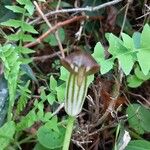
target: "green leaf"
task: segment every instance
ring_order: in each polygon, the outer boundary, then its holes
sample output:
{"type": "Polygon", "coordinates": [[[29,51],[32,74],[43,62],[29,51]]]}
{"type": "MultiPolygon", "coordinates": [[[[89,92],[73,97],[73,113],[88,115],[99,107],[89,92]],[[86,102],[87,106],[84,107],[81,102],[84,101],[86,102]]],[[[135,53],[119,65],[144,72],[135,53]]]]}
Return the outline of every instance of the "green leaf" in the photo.
{"type": "Polygon", "coordinates": [[[145,74],[143,75],[147,75],[149,73],[150,69],[150,60],[149,62],[150,58],[150,48],[148,49],[140,49],[138,53],[137,52],[137,57],[138,61],[143,73],[145,74]]]}
{"type": "Polygon", "coordinates": [[[144,75],[142,71],[141,71],[139,67],[136,67],[134,73],[135,71],[135,75],[140,79],[144,81],[148,80],[150,77],[150,72],[148,75],[144,75]]]}
{"type": "Polygon", "coordinates": [[[38,144],[37,142],[33,150],[52,150],[47,148],[46,148],[43,146],[38,142],[38,144]]]}
{"type": "Polygon", "coordinates": [[[34,10],[34,6],[30,0],[28,0],[26,4],[25,3],[25,7],[31,16],[32,14],[33,16],[34,10]]]}
{"type": "Polygon", "coordinates": [[[99,41],[94,48],[94,53],[92,55],[97,62],[101,65],[100,62],[101,64],[101,60],[102,62],[105,58],[104,51],[104,49],[101,43],[99,41]]]}
{"type": "Polygon", "coordinates": [[[49,84],[50,90],[55,91],[56,91],[57,83],[57,82],[53,76],[51,76],[50,79],[50,86],[49,84]]]}
{"type": "Polygon", "coordinates": [[[131,53],[126,53],[128,54],[124,54],[117,56],[120,63],[122,69],[126,75],[128,75],[132,69],[133,65],[134,65],[134,61],[132,57],[131,53]]]}
{"type": "Polygon", "coordinates": [[[12,27],[17,28],[21,26],[21,21],[20,20],[10,19],[7,21],[0,24],[2,25],[12,27]]]}
{"type": "Polygon", "coordinates": [[[60,78],[58,78],[64,81],[66,81],[67,80],[69,76],[69,72],[66,70],[68,69],[66,69],[62,66],[60,69],[60,78]]]}
{"type": "Polygon", "coordinates": [[[87,77],[87,86],[88,86],[92,83],[94,79],[94,75],[91,75],[87,77]]]}
{"type": "Polygon", "coordinates": [[[19,13],[23,14],[25,11],[25,9],[21,7],[15,5],[13,6],[9,5],[11,6],[8,5],[4,7],[8,8],[7,9],[11,10],[15,13],[19,13]]]}
{"type": "Polygon", "coordinates": [[[61,84],[60,86],[56,87],[57,94],[57,98],[59,102],[63,102],[65,98],[65,95],[66,83],[61,84]]]}
{"type": "Polygon", "coordinates": [[[150,132],[150,110],[145,108],[145,107],[139,104],[131,104],[133,105],[129,105],[127,109],[128,119],[130,127],[131,127],[140,134],[143,134],[145,132],[150,132]]]}
{"type": "Polygon", "coordinates": [[[12,34],[8,36],[8,40],[15,41],[17,41],[21,40],[25,42],[32,42],[36,40],[30,35],[28,34],[21,34],[21,32],[17,34],[12,34]]]}
{"type": "Polygon", "coordinates": [[[20,112],[24,109],[27,104],[29,98],[30,100],[31,96],[31,92],[28,88],[30,83],[30,81],[29,79],[27,83],[26,83],[22,86],[23,85],[18,85],[18,89],[19,97],[17,105],[16,110],[17,115],[19,115],[20,112]]]}
{"type": "Polygon", "coordinates": [[[44,87],[39,87],[41,88],[41,92],[40,97],[43,101],[46,100],[47,97],[45,91],[44,92],[44,87]]]}
{"type": "Polygon", "coordinates": [[[22,39],[24,42],[32,42],[36,40],[32,37],[32,36],[27,34],[23,34],[22,39]]]}
{"type": "Polygon", "coordinates": [[[128,35],[124,33],[121,34],[124,44],[124,46],[129,49],[133,49],[134,45],[133,44],[133,39],[128,35]]]}
{"type": "Polygon", "coordinates": [[[17,47],[16,49],[19,53],[26,54],[34,53],[35,51],[31,49],[24,47],[17,47]]]}
{"type": "Polygon", "coordinates": [[[149,41],[150,37],[150,26],[147,24],[146,24],[143,29],[141,36],[141,47],[144,48],[145,48],[149,49],[150,52],[150,49],[149,41]]]}
{"type": "MultiPolygon", "coordinates": [[[[17,52],[16,53],[15,48],[12,44],[10,48],[10,44],[8,45],[3,47],[2,49],[4,50],[2,54],[3,55],[0,55],[2,61],[4,65],[4,74],[5,78],[8,82],[9,96],[9,100],[11,103],[12,108],[15,100],[15,96],[17,84],[18,76],[21,62],[18,60],[19,56],[17,52]]],[[[10,113],[12,112],[9,112],[9,116],[11,115],[10,113]]]]}
{"type": "Polygon", "coordinates": [[[113,61],[115,60],[111,59],[113,58],[105,60],[104,48],[103,47],[100,42],[98,42],[95,47],[94,49],[94,53],[92,55],[97,62],[98,62],[100,66],[100,70],[101,74],[104,74],[111,70],[113,67],[113,61]]]}
{"type": "Polygon", "coordinates": [[[126,112],[128,116],[128,118],[129,126],[134,129],[137,133],[142,134],[144,134],[144,130],[141,125],[141,121],[142,121],[140,117],[139,119],[140,115],[139,117],[139,112],[140,106],[136,104],[132,104],[134,105],[129,105],[126,112]]]}
{"type": "MultiPolygon", "coordinates": [[[[56,38],[54,34],[50,34],[46,39],[43,40],[46,42],[47,42],[52,46],[58,46],[58,43],[56,38]]],[[[65,32],[63,28],[59,28],[61,29],[57,29],[59,30],[57,31],[61,42],[63,42],[65,39],[65,32]]],[[[46,28],[47,28],[47,27],[46,26],[46,28]]],[[[46,32],[46,29],[45,30],[46,32]]]]}
{"type": "Polygon", "coordinates": [[[24,71],[28,77],[37,83],[38,83],[38,80],[37,80],[35,75],[33,71],[29,65],[25,64],[21,64],[21,66],[20,66],[22,71],[24,71]]]}
{"type": "Polygon", "coordinates": [[[114,63],[114,59],[112,58],[107,60],[101,61],[100,70],[101,74],[104,74],[110,71],[113,67],[114,63]]]}
{"type": "Polygon", "coordinates": [[[13,138],[15,131],[15,124],[12,120],[11,122],[8,122],[3,125],[0,129],[0,146],[1,150],[5,149],[13,139],[13,138]]]}
{"type": "Polygon", "coordinates": [[[143,128],[146,132],[150,132],[150,109],[147,108],[147,109],[143,106],[142,105],[139,111],[141,112],[139,112],[142,120],[141,124],[143,128]]]}
{"type": "Polygon", "coordinates": [[[26,116],[22,117],[19,123],[17,124],[16,129],[17,131],[21,131],[26,129],[27,128],[31,127],[34,123],[36,121],[38,121],[37,115],[36,115],[34,110],[31,110],[26,116]]]}
{"type": "Polygon", "coordinates": [[[19,59],[22,64],[26,65],[32,62],[32,59],[28,58],[21,58],[19,59]]]}
{"type": "Polygon", "coordinates": [[[45,122],[48,122],[52,117],[52,113],[50,112],[46,112],[44,116],[45,122]]]}
{"type": "Polygon", "coordinates": [[[44,104],[41,102],[39,102],[36,107],[38,108],[37,116],[39,120],[43,120],[42,119],[44,116],[44,110],[43,112],[44,108],[44,104]]]}
{"type": "Polygon", "coordinates": [[[150,60],[149,62],[150,54],[150,47],[149,43],[150,35],[150,26],[147,24],[146,24],[143,29],[141,36],[141,48],[137,54],[138,61],[142,70],[145,75],[147,75],[149,73],[150,69],[150,60]]]}
{"type": "MultiPolygon", "coordinates": [[[[132,48],[134,48],[133,39],[129,36],[126,34],[122,33],[123,42],[117,37],[115,35],[111,34],[106,34],[106,36],[109,42],[109,47],[108,51],[113,55],[112,59],[113,59],[117,58],[119,61],[122,69],[126,75],[128,75],[132,69],[133,66],[135,61],[134,57],[136,56],[135,53],[134,49],[132,48]]],[[[109,66],[112,67],[112,64],[109,66]]]]}
{"type": "MultiPolygon", "coordinates": [[[[10,41],[18,41],[21,40],[25,42],[35,41],[34,38],[31,35],[28,34],[23,34],[20,32],[18,34],[11,34],[11,35],[7,36],[9,41],[10,40],[10,41]]],[[[25,49],[27,50],[26,48],[23,48],[24,51],[25,49]]],[[[28,50],[29,50],[29,49],[28,50]]]]}
{"type": "Polygon", "coordinates": [[[31,1],[32,0],[17,0],[18,3],[22,5],[26,5],[23,7],[28,10],[26,11],[28,11],[30,15],[32,15],[34,11],[34,6],[31,1]]]}
{"type": "Polygon", "coordinates": [[[128,145],[125,149],[126,150],[149,150],[150,148],[150,142],[149,142],[145,140],[134,140],[130,141],[128,145]]]}
{"type": "Polygon", "coordinates": [[[52,117],[51,120],[48,121],[44,126],[57,132],[59,132],[58,123],[58,119],[55,115],[55,117],[52,117]]]}
{"type": "MultiPolygon", "coordinates": [[[[33,150],[53,150],[48,148],[47,148],[43,146],[38,142],[38,144],[37,142],[33,150]]],[[[56,149],[52,149],[55,150],[62,150],[62,148],[58,148],[56,149]]]]}
{"type": "MultiPolygon", "coordinates": [[[[33,150],[62,150],[62,148],[52,149],[50,149],[46,148],[39,143],[36,143],[36,144],[33,150]]],[[[38,1],[42,1],[44,0],[40,0],[38,1]]]]}
{"type": "Polygon", "coordinates": [[[7,36],[9,41],[17,41],[21,40],[20,35],[18,34],[12,34],[8,36],[7,36]]]}
{"type": "Polygon", "coordinates": [[[29,24],[25,22],[22,23],[22,28],[25,33],[25,31],[36,34],[39,33],[33,28],[34,27],[29,24]]]}
{"type": "Polygon", "coordinates": [[[44,115],[44,111],[42,110],[38,110],[37,112],[37,116],[38,120],[39,120],[43,121],[44,115]]]}
{"type": "Polygon", "coordinates": [[[55,95],[52,93],[51,93],[47,95],[47,99],[50,105],[52,105],[55,101],[55,95]]]}
{"type": "Polygon", "coordinates": [[[141,45],[141,33],[137,32],[135,32],[132,37],[134,43],[134,47],[137,49],[140,49],[141,45]]]}
{"type": "Polygon", "coordinates": [[[128,86],[134,88],[135,88],[141,85],[142,83],[150,78],[150,72],[148,75],[144,75],[142,71],[141,71],[139,67],[136,67],[134,71],[135,74],[133,75],[129,75],[127,78],[128,86]]]}
{"type": "Polygon", "coordinates": [[[123,47],[123,42],[117,37],[111,33],[110,34],[106,34],[106,37],[109,43],[109,47],[108,51],[114,56],[112,57],[116,57],[116,56],[125,52],[126,52],[126,49],[125,48],[119,48],[122,46],[123,47]]]}
{"type": "Polygon", "coordinates": [[[50,149],[54,149],[62,147],[64,139],[65,132],[65,128],[64,128],[60,126],[59,128],[59,132],[55,132],[57,131],[51,129],[46,126],[42,126],[42,128],[41,126],[37,132],[37,137],[40,144],[45,147],[50,149]]]}

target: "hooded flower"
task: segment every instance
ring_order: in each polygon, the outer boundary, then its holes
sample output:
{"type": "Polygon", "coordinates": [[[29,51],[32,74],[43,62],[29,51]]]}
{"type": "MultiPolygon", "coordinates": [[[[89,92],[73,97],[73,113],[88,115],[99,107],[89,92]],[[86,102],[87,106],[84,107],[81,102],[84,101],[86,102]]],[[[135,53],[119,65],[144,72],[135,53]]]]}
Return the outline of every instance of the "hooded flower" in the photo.
{"type": "Polygon", "coordinates": [[[61,60],[62,64],[70,73],[67,83],[66,91],[65,104],[65,110],[69,115],[74,116],[78,115],[81,112],[84,101],[87,93],[88,85],[88,76],[94,74],[99,71],[99,66],[92,56],[88,53],[81,51],[77,51],[64,58],[61,60]]]}

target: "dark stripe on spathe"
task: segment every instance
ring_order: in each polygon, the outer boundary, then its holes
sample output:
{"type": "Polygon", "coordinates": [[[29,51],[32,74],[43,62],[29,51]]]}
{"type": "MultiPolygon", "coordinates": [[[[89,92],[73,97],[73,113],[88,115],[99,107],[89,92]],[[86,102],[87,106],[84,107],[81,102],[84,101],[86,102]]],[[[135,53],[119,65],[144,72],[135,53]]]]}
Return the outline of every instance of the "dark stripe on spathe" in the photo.
{"type": "MultiPolygon", "coordinates": [[[[84,98],[86,93],[87,87],[86,88],[87,84],[87,76],[85,76],[85,81],[84,79],[85,82],[84,83],[85,87],[84,85],[84,91],[83,89],[84,92],[82,98],[82,99],[84,102],[84,98]]],[[[83,103],[83,102],[82,102],[82,103],[83,103]]]]}
{"type": "MultiPolygon", "coordinates": [[[[69,95],[69,91],[70,85],[69,87],[72,75],[71,73],[70,73],[67,85],[67,89],[66,98],[65,102],[66,100],[66,106],[68,107],[68,103],[69,95]]],[[[69,108],[67,108],[67,109],[68,109],[69,108]]]]}
{"type": "Polygon", "coordinates": [[[72,106],[74,98],[74,94],[75,84],[75,80],[76,76],[73,72],[71,79],[70,83],[71,81],[72,83],[72,88],[68,90],[70,91],[68,92],[71,92],[71,97],[69,98],[71,102],[71,105],[68,107],[71,107],[71,112],[70,112],[72,115],[72,106]]]}

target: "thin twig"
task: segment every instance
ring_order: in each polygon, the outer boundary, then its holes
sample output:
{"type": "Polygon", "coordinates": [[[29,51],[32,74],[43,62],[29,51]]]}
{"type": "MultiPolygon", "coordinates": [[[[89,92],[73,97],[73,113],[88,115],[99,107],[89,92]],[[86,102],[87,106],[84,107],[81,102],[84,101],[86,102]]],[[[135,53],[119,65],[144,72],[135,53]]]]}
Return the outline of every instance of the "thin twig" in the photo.
{"type": "MultiPolygon", "coordinates": [[[[45,15],[44,14],[38,5],[39,4],[35,1],[33,2],[36,7],[37,10],[40,14],[50,29],[52,28],[52,26],[45,15]]],[[[63,48],[61,43],[58,37],[58,35],[57,31],[54,33],[58,43],[59,47],[60,50],[63,58],[65,57],[63,48]]]]}
{"type": "Polygon", "coordinates": [[[146,3],[145,6],[150,12],[150,5],[149,7],[146,3]]]}
{"type": "MultiPolygon", "coordinates": [[[[115,82],[116,80],[114,90],[112,94],[112,97],[110,97],[111,100],[108,107],[105,112],[102,116],[97,122],[98,123],[91,125],[94,127],[96,127],[103,123],[106,119],[109,114],[113,112],[114,112],[114,108],[119,95],[120,87],[121,87],[122,79],[123,76],[120,74],[119,73],[119,77],[118,81],[115,77],[115,82]]],[[[119,66],[118,64],[118,68],[119,70],[119,66]]]]}
{"type": "Polygon", "coordinates": [[[118,121],[117,123],[110,123],[109,125],[105,126],[103,126],[99,129],[93,132],[88,134],[90,136],[92,136],[99,133],[100,132],[105,130],[106,129],[112,128],[118,125],[118,121]]]}
{"type": "MultiPolygon", "coordinates": [[[[59,36],[58,29],[55,33],[55,36],[58,43],[59,48],[62,53],[62,57],[64,58],[65,56],[63,47],[59,36]]],[[[59,0],[57,5],[56,10],[58,10],[60,5],[61,0],[59,0]]],[[[56,21],[55,24],[57,23],[57,13],[55,16],[56,21]]]]}
{"type": "Polygon", "coordinates": [[[63,103],[59,105],[57,109],[53,112],[51,117],[56,116],[54,115],[58,114],[59,111],[64,107],[64,103],[63,103]]]}
{"type": "Polygon", "coordinates": [[[135,19],[137,20],[149,15],[150,15],[150,12],[147,12],[147,13],[135,19]]]}
{"type": "Polygon", "coordinates": [[[27,48],[37,45],[39,43],[51,33],[55,31],[59,28],[68,24],[70,24],[76,21],[78,21],[86,18],[86,16],[76,16],[72,18],[58,23],[46,32],[40,36],[40,37],[36,39],[36,41],[26,44],[25,47],[29,47],[27,48]]]}
{"type": "Polygon", "coordinates": [[[146,16],[150,15],[150,7],[149,6],[145,4],[145,6],[148,10],[147,9],[148,12],[141,16],[136,18],[136,20],[140,19],[146,16]]]}
{"type": "Polygon", "coordinates": [[[76,41],[79,41],[81,38],[82,33],[85,21],[83,21],[85,20],[81,21],[79,30],[78,31],[77,33],[76,31],[75,38],[76,36],[76,41]]]}
{"type": "Polygon", "coordinates": [[[71,139],[74,144],[75,144],[83,150],[85,150],[83,146],[81,145],[84,144],[88,144],[94,142],[92,141],[79,141],[72,139],[71,139]]]}
{"type": "Polygon", "coordinates": [[[135,96],[143,100],[144,101],[150,106],[150,102],[145,98],[142,96],[142,95],[130,92],[128,92],[130,95],[135,96]]]}
{"type": "Polygon", "coordinates": [[[65,58],[64,50],[60,39],[59,37],[58,30],[55,32],[55,36],[58,43],[59,48],[62,54],[62,57],[65,58]]]}
{"type": "Polygon", "coordinates": [[[51,29],[52,27],[47,18],[42,11],[38,5],[39,4],[35,1],[33,2],[36,7],[37,10],[46,23],[51,29]]]}
{"type": "MultiPolygon", "coordinates": [[[[104,3],[104,4],[99,5],[94,7],[88,6],[87,6],[84,8],[79,8],[65,9],[58,10],[52,11],[44,15],[47,17],[48,17],[55,14],[63,13],[78,12],[91,12],[99,10],[108,6],[114,5],[124,0],[112,0],[114,1],[104,3]]],[[[41,17],[38,17],[38,18],[30,22],[30,24],[34,24],[40,21],[41,17]]]]}
{"type": "Polygon", "coordinates": [[[61,52],[59,51],[57,52],[56,52],[50,55],[47,55],[34,57],[30,58],[34,61],[39,61],[43,62],[47,60],[48,59],[50,59],[57,56],[59,57],[60,54],[61,56],[61,52]]]}
{"type": "Polygon", "coordinates": [[[124,16],[122,25],[120,33],[120,38],[122,33],[123,32],[124,28],[126,22],[127,14],[129,7],[133,0],[128,0],[128,2],[127,2],[124,16]]]}
{"type": "MultiPolygon", "coordinates": [[[[76,41],[80,41],[83,29],[85,21],[83,19],[80,23],[80,28],[79,29],[75,34],[76,41]]],[[[76,8],[80,8],[78,6],[78,2],[76,1],[75,0],[74,7],[76,8]]],[[[86,16],[85,12],[80,13],[83,15],[81,16],[86,16]]]]}
{"type": "Polygon", "coordinates": [[[111,100],[111,102],[110,102],[108,107],[104,114],[102,116],[97,122],[96,124],[92,125],[92,127],[96,127],[103,123],[107,117],[113,110],[115,103],[114,104],[115,100],[111,100]]]}

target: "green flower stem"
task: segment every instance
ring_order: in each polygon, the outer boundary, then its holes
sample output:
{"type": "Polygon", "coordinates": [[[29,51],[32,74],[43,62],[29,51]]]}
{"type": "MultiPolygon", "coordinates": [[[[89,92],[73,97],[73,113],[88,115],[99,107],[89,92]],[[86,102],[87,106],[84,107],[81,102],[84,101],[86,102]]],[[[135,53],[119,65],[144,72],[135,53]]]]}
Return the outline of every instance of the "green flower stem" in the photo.
{"type": "Polygon", "coordinates": [[[63,148],[62,150],[69,150],[69,147],[72,133],[73,129],[74,121],[75,121],[75,117],[73,116],[69,116],[68,123],[66,129],[65,137],[64,141],[63,148]]]}

